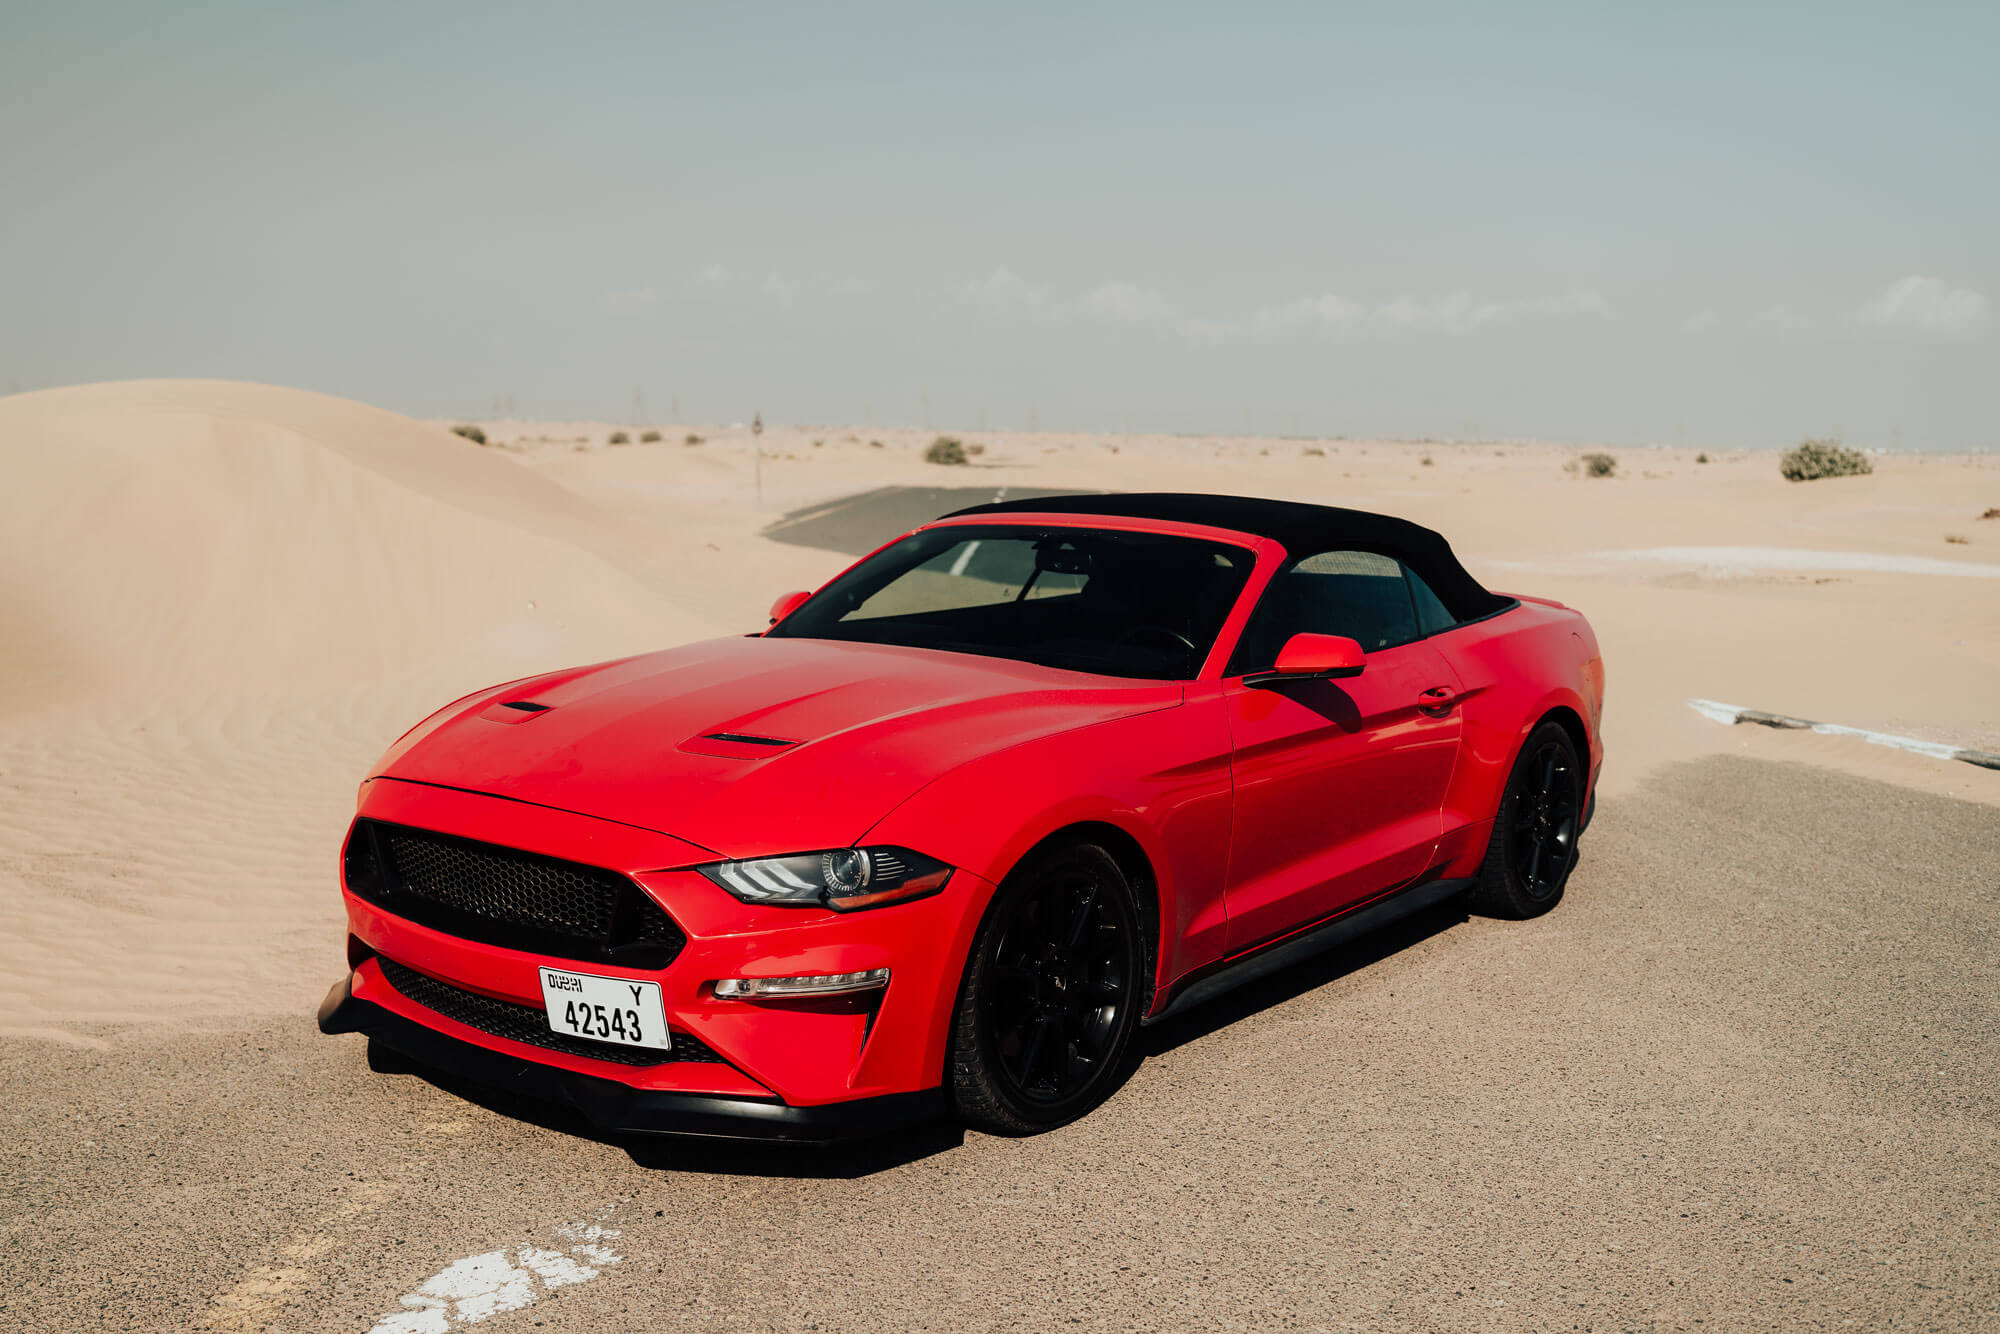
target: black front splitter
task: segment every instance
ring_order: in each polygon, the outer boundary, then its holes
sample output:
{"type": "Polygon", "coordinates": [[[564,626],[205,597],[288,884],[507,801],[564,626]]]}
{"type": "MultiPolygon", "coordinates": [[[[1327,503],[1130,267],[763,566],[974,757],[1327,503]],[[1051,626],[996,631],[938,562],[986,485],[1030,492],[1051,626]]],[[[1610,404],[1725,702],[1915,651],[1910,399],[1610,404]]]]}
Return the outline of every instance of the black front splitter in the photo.
{"type": "Polygon", "coordinates": [[[895,1094],[815,1106],[792,1106],[779,1101],[640,1089],[615,1080],[586,1075],[497,1052],[440,1033],[375,1004],[352,996],[350,976],[335,984],[319,1008],[317,1022],[323,1034],[361,1032],[423,1065],[478,1084],[575,1109],[597,1133],[684,1136],[819,1144],[868,1139],[938,1117],[944,1109],[942,1090],[895,1094]]]}

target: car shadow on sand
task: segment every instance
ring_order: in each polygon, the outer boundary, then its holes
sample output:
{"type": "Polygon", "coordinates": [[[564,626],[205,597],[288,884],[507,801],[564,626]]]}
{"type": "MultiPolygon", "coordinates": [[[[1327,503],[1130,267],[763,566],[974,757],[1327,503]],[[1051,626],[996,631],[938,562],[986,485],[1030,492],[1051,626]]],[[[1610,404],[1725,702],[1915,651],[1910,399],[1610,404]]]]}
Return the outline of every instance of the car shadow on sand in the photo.
{"type": "MultiPolygon", "coordinates": [[[[650,1170],[796,1179],[858,1179],[912,1163],[961,1146],[967,1130],[948,1115],[877,1139],[830,1145],[809,1145],[672,1136],[607,1135],[596,1131],[573,1109],[464,1081],[415,1063],[380,1044],[370,1042],[368,1063],[378,1072],[414,1075],[447,1093],[514,1120],[619,1149],[637,1165],[650,1170]]],[[[1159,1023],[1141,1028],[1112,1096],[1141,1068],[1144,1060],[1219,1033],[1233,1025],[1370,966],[1465,922],[1469,915],[1463,899],[1454,899],[1414,914],[1354,942],[1308,957],[1159,1023]]],[[[1101,1109],[1091,1115],[1116,1115],[1101,1109]]]]}

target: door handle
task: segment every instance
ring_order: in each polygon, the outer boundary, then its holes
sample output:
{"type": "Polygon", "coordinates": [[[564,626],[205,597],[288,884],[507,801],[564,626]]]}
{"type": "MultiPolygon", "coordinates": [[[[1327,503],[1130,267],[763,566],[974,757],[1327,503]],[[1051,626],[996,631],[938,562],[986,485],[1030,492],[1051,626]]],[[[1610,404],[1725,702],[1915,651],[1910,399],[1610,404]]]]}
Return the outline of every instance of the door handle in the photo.
{"type": "Polygon", "coordinates": [[[1441,712],[1449,710],[1459,693],[1455,688],[1448,686],[1436,686],[1421,692],[1418,698],[1418,706],[1420,710],[1428,712],[1441,712]]]}

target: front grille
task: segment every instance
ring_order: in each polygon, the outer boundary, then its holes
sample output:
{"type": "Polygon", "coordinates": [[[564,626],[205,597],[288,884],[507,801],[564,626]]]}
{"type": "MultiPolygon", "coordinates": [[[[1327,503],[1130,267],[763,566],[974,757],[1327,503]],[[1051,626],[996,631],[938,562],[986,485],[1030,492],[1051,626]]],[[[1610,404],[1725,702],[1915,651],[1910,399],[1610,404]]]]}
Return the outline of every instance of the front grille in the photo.
{"type": "Polygon", "coordinates": [[[653,1066],[675,1062],[726,1063],[723,1058],[692,1035],[670,1028],[672,1048],[668,1051],[598,1042],[555,1032],[550,1029],[543,1009],[495,999],[444,983],[387,958],[377,956],[385,977],[398,992],[432,1012],[495,1036],[572,1055],[631,1066],[653,1066]]]}
{"type": "Polygon", "coordinates": [[[685,944],[685,936],[666,913],[629,878],[609,870],[419,829],[367,819],[356,820],[345,854],[345,879],[350,891],[402,917],[464,939],[553,956],[649,968],[664,967],[685,944]]]}

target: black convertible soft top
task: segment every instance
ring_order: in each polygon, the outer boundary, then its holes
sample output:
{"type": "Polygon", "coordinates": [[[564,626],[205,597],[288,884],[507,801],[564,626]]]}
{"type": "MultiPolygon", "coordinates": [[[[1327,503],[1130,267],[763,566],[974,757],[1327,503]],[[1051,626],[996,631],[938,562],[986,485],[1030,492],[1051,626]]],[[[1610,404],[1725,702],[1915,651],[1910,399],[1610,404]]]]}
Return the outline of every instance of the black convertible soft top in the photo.
{"type": "Polygon", "coordinates": [[[1212,526],[1275,540],[1295,557],[1332,549],[1369,551],[1398,559],[1422,578],[1458,620],[1482,616],[1510,605],[1508,600],[1488,591],[1466,572],[1441,534],[1402,519],[1363,511],[1282,500],[1193,493],[1116,493],[1112,494],[1052,496],[988,503],[956,511],[947,517],[1035,512],[1129,517],[1212,526]]]}

